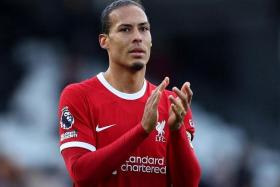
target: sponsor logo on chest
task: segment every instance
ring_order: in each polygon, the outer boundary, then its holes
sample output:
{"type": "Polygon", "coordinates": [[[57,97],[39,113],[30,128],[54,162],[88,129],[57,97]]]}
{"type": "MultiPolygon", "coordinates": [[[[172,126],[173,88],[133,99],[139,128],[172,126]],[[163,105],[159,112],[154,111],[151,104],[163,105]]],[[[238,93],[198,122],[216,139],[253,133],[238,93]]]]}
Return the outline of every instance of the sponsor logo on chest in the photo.
{"type": "Polygon", "coordinates": [[[136,156],[130,156],[128,160],[122,165],[121,166],[121,171],[126,172],[136,172],[147,173],[162,174],[166,174],[166,167],[165,158],[163,157],[158,157],[142,156],[144,157],[136,156]]]}

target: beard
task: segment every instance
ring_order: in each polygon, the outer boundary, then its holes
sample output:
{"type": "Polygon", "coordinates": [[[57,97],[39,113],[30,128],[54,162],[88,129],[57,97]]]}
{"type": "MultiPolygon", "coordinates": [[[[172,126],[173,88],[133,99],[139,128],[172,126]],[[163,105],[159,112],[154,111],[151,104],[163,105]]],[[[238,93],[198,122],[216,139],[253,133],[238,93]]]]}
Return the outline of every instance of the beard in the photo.
{"type": "Polygon", "coordinates": [[[145,66],[144,63],[140,62],[134,62],[131,66],[130,68],[131,70],[136,72],[142,70],[144,67],[145,66]]]}

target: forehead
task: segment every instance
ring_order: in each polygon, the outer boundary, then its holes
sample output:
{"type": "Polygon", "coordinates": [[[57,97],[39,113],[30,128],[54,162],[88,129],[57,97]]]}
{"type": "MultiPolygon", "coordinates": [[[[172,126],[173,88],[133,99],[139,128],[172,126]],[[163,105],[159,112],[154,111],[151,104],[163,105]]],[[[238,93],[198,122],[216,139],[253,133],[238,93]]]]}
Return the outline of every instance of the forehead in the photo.
{"type": "Polygon", "coordinates": [[[114,27],[118,26],[122,24],[137,24],[141,23],[148,22],[147,16],[146,15],[144,11],[140,8],[134,5],[127,5],[129,6],[124,6],[116,9],[111,12],[110,14],[111,26],[114,27]]]}

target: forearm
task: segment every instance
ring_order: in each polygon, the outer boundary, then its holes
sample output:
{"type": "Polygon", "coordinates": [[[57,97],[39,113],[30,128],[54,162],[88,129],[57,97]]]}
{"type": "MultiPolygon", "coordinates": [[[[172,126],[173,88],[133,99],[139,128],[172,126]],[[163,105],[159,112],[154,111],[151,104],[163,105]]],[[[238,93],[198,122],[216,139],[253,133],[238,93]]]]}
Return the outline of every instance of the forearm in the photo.
{"type": "Polygon", "coordinates": [[[112,174],[112,172],[118,168],[127,158],[131,152],[135,150],[135,149],[148,135],[140,124],[139,124],[112,143],[108,145],[93,152],[87,152],[86,154],[84,150],[80,150],[80,154],[75,154],[71,153],[71,149],[65,149],[62,153],[67,166],[67,168],[73,180],[81,184],[85,185],[89,183],[91,184],[95,184],[99,182],[106,177],[112,174]]]}
{"type": "Polygon", "coordinates": [[[199,164],[195,154],[192,148],[186,135],[186,131],[184,126],[183,126],[178,130],[170,131],[170,135],[168,145],[168,155],[170,172],[171,178],[173,185],[173,187],[198,187],[199,182],[201,173],[199,164]]]}

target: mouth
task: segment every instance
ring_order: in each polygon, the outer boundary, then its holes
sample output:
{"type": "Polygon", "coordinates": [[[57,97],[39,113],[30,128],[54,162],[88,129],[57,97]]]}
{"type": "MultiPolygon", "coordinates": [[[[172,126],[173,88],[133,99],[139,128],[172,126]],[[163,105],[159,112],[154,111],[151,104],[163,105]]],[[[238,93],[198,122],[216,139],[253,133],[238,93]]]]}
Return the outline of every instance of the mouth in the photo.
{"type": "Polygon", "coordinates": [[[141,48],[133,48],[133,49],[129,51],[129,53],[132,57],[133,58],[139,59],[144,58],[146,51],[141,48]]]}
{"type": "Polygon", "coordinates": [[[135,48],[131,50],[130,49],[129,53],[134,54],[138,54],[139,55],[147,53],[144,51],[146,50],[144,50],[141,48],[135,48]]]}

